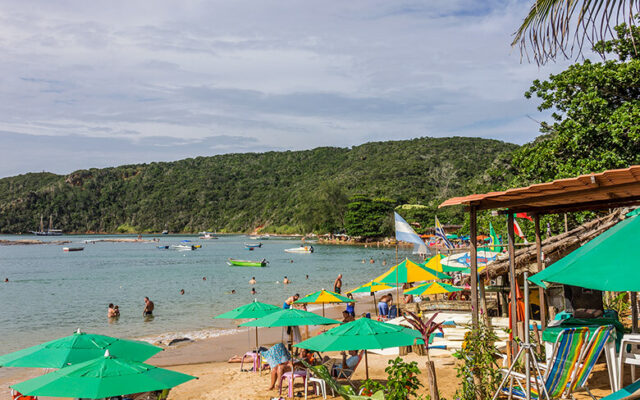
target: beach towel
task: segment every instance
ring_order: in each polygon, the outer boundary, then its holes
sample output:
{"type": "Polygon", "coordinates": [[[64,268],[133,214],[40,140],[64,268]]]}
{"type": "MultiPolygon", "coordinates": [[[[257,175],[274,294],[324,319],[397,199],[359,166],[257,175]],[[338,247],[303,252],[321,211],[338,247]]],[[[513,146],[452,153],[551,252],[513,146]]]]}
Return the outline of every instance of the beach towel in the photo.
{"type": "Polygon", "coordinates": [[[272,369],[278,365],[289,361],[292,359],[290,354],[283,343],[277,343],[268,350],[260,354],[267,362],[272,369]]]}

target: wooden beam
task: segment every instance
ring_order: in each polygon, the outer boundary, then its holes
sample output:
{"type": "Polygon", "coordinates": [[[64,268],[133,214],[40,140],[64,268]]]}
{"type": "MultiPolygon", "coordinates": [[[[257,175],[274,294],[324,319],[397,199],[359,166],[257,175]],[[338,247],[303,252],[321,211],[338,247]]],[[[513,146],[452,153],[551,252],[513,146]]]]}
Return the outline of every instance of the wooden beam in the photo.
{"type": "MultiPolygon", "coordinates": [[[[621,184],[597,187],[593,186],[586,187],[583,189],[573,191],[569,191],[558,189],[558,193],[550,194],[542,193],[536,196],[535,194],[514,194],[515,199],[511,200],[505,199],[501,201],[497,200],[482,200],[477,207],[477,211],[498,208],[505,208],[514,209],[520,206],[528,206],[530,209],[535,207],[532,203],[545,202],[550,206],[554,205],[547,202],[559,202],[562,204],[573,204],[580,203],[579,199],[583,199],[586,196],[592,196],[602,194],[607,196],[611,193],[617,191],[622,191],[634,188],[636,192],[640,192],[640,182],[634,181],[621,184]],[[526,197],[519,198],[521,195],[526,197]]],[[[602,199],[605,201],[614,201],[632,197],[633,196],[624,196],[618,199],[602,199]]]]}
{"type": "MultiPolygon", "coordinates": [[[[542,244],[540,228],[540,216],[535,213],[534,218],[535,238],[536,246],[537,270],[539,272],[543,270],[542,255],[542,244]]],[[[544,290],[542,287],[538,287],[538,292],[540,308],[540,317],[541,325],[543,329],[546,327],[546,308],[544,290]]]]}
{"type": "Polygon", "coordinates": [[[613,199],[584,202],[576,202],[558,205],[553,205],[537,207],[531,206],[523,206],[509,207],[509,210],[502,210],[497,212],[500,214],[507,214],[510,212],[517,213],[524,212],[528,212],[542,215],[547,214],[558,214],[568,212],[573,212],[589,210],[589,211],[604,210],[612,208],[617,208],[627,206],[631,206],[640,204],[640,196],[632,196],[630,197],[612,200],[613,199]]]}
{"type": "Polygon", "coordinates": [[[515,266],[514,225],[514,217],[512,212],[507,217],[507,222],[509,262],[509,269],[510,291],[511,300],[510,309],[511,313],[510,324],[513,339],[512,344],[513,353],[516,353],[516,340],[518,327],[517,322],[517,290],[516,292],[517,277],[515,271],[515,266]]]}
{"type": "Polygon", "coordinates": [[[474,328],[478,326],[478,316],[479,312],[478,303],[478,288],[477,255],[477,214],[475,206],[471,206],[469,214],[470,216],[470,260],[471,264],[470,269],[471,302],[472,308],[472,324],[474,328]]]}

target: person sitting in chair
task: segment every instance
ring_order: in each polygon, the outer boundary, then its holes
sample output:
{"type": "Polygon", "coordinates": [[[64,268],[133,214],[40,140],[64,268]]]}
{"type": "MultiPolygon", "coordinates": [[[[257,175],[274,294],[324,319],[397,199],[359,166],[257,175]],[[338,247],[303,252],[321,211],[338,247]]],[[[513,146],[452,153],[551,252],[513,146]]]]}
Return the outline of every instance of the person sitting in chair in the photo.
{"type": "Polygon", "coordinates": [[[341,363],[337,363],[333,365],[333,372],[335,376],[340,376],[347,377],[351,375],[354,369],[358,364],[360,357],[358,356],[358,352],[354,350],[351,350],[348,352],[349,356],[348,358],[347,355],[344,351],[341,352],[342,358],[341,363]]]}
{"type": "Polygon", "coordinates": [[[277,381],[282,383],[281,378],[284,373],[288,371],[293,371],[293,359],[283,343],[277,343],[268,350],[260,354],[268,363],[271,369],[271,383],[268,390],[273,390],[277,381]]]}

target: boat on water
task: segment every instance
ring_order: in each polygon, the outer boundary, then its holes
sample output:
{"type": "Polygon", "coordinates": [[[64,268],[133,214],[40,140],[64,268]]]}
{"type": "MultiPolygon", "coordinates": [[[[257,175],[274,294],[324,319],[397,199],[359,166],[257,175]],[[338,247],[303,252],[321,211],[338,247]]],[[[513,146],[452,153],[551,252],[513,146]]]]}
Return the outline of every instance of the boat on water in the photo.
{"type": "Polygon", "coordinates": [[[252,240],[268,240],[270,237],[270,235],[266,234],[268,235],[255,235],[248,237],[252,240]]]}
{"type": "Polygon", "coordinates": [[[218,237],[214,236],[215,235],[209,232],[201,232],[201,237],[200,235],[199,239],[208,240],[218,239],[218,237]]]}
{"type": "Polygon", "coordinates": [[[179,244],[177,245],[172,245],[170,248],[180,251],[190,251],[195,250],[201,247],[201,245],[191,245],[179,244]]]}
{"type": "Polygon", "coordinates": [[[267,265],[268,261],[266,261],[266,259],[259,260],[261,261],[242,260],[233,259],[229,258],[228,263],[228,265],[232,266],[247,267],[264,267],[267,265]]]}
{"type": "Polygon", "coordinates": [[[83,251],[84,249],[84,247],[64,247],[63,250],[65,252],[70,252],[83,251]]]}
{"type": "Polygon", "coordinates": [[[156,246],[157,249],[168,249],[171,247],[168,245],[163,245],[159,246],[156,246]]]}
{"type": "Polygon", "coordinates": [[[248,250],[253,250],[256,248],[260,248],[262,247],[262,243],[244,243],[245,248],[248,250]]]}
{"type": "Polygon", "coordinates": [[[163,230],[162,233],[164,235],[168,235],[169,231],[168,233],[168,230],[163,230]]]}
{"type": "Polygon", "coordinates": [[[314,252],[314,250],[313,246],[299,246],[301,247],[287,249],[283,250],[286,251],[284,252],[291,253],[310,254],[314,252]]]}
{"type": "Polygon", "coordinates": [[[31,233],[37,236],[61,236],[62,234],[62,230],[53,228],[53,223],[52,216],[50,216],[49,225],[48,229],[46,230],[44,229],[43,216],[41,215],[39,231],[31,231],[31,233]]]}

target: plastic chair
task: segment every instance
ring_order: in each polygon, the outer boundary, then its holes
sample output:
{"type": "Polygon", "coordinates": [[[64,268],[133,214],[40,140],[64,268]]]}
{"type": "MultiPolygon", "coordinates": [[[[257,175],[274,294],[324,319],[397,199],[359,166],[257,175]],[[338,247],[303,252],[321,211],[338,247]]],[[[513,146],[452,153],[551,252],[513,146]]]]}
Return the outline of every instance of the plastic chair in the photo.
{"type": "MultiPolygon", "coordinates": [[[[308,393],[308,386],[313,386],[316,395],[322,395],[323,399],[327,399],[327,393],[326,382],[322,379],[314,376],[313,377],[309,371],[305,383],[305,400],[307,399],[308,393]]],[[[332,387],[330,387],[331,391],[333,397],[335,397],[335,393],[332,387]]]]}
{"type": "MultiPolygon", "coordinates": [[[[550,399],[552,398],[559,398],[568,390],[579,368],[581,358],[585,348],[589,331],[586,327],[564,329],[558,336],[554,346],[551,358],[542,381],[536,379],[532,375],[531,384],[531,399],[547,398],[546,393],[550,399]]],[[[511,371],[511,381],[509,387],[504,387],[501,391],[505,394],[520,399],[526,399],[526,375],[511,371]]],[[[501,368],[501,373],[506,374],[507,370],[501,368]]]]}
{"type": "Polygon", "coordinates": [[[244,371],[243,367],[245,358],[251,358],[253,362],[253,366],[252,369],[255,373],[260,371],[260,367],[259,366],[261,362],[260,357],[261,359],[260,354],[252,351],[249,351],[242,356],[241,360],[240,371],[244,371]]]}
{"type": "Polygon", "coordinates": [[[307,383],[307,372],[303,370],[297,370],[292,372],[290,371],[286,372],[281,376],[279,385],[280,387],[279,395],[283,394],[282,393],[282,382],[284,379],[288,379],[288,397],[293,397],[293,388],[294,382],[296,378],[302,378],[306,387],[307,383]]]}

